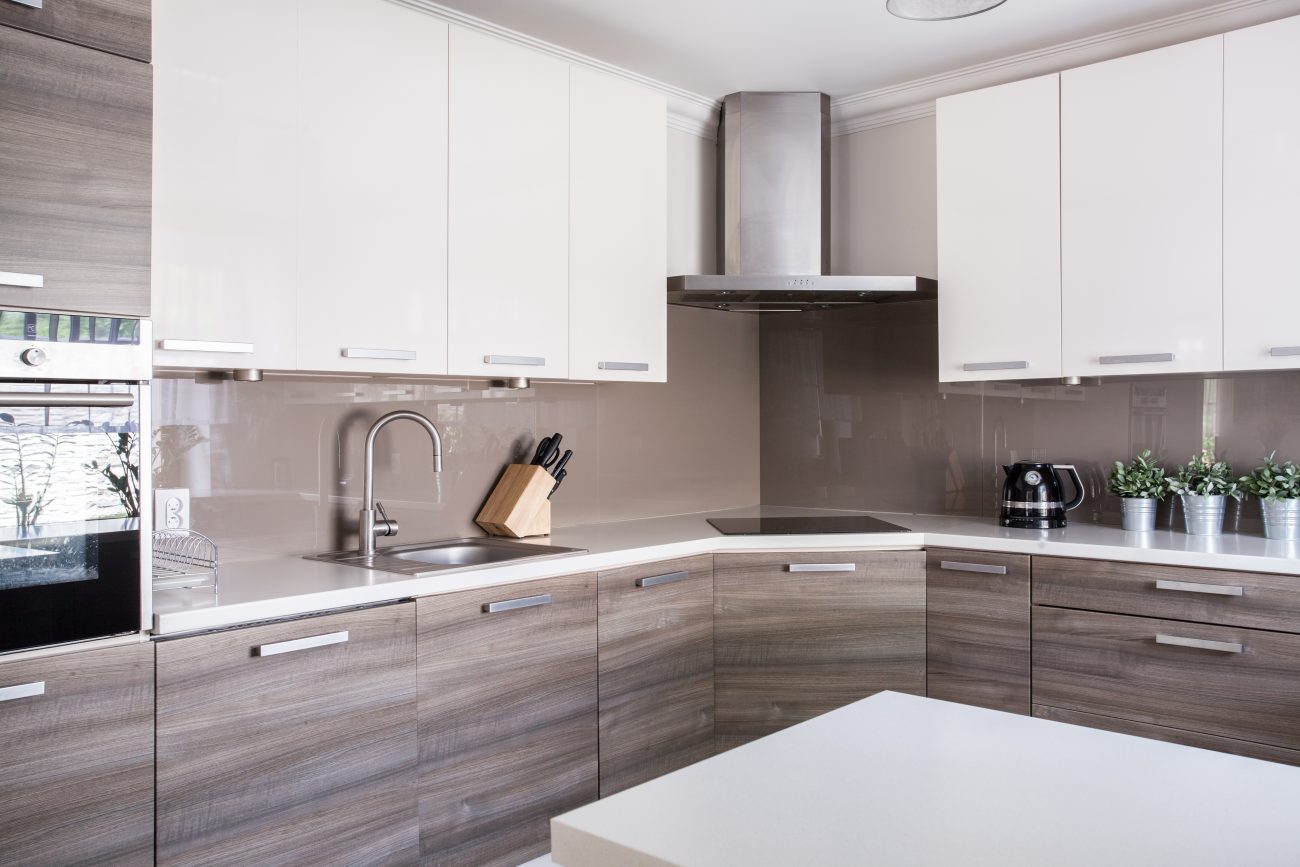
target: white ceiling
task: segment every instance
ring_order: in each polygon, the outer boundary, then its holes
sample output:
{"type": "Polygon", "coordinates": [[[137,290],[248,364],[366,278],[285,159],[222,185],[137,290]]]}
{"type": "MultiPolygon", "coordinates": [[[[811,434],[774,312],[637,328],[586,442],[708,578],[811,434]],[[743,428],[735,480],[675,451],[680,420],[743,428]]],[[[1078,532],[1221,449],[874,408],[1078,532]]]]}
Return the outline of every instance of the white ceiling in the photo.
{"type": "Polygon", "coordinates": [[[449,7],[705,96],[718,97],[738,90],[820,90],[836,97],[857,93],[1220,4],[1206,0],[1008,0],[1003,6],[971,18],[936,23],[899,20],[885,11],[885,0],[440,0],[449,7]]]}

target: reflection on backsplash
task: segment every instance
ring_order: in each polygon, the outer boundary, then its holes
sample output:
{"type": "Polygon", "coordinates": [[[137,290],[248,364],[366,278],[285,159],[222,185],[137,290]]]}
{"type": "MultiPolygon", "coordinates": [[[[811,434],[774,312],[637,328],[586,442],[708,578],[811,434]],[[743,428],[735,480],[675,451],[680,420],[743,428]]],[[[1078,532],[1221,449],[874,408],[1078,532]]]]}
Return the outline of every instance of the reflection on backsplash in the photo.
{"type": "Polygon", "coordinates": [[[506,463],[530,460],[536,439],[558,430],[574,453],[566,482],[554,502],[554,523],[560,527],[748,505],[758,501],[758,325],[754,318],[674,307],[669,314],[669,383],[538,383],[526,390],[493,389],[481,380],[404,381],[364,378],[270,377],[263,382],[202,381],[178,376],[155,379],[154,420],[157,431],[154,485],[191,489],[193,527],[215,538],[223,560],[335,550],[355,546],[365,434],[378,416],[398,408],[421,412],[435,422],[443,438],[444,472],[433,474],[428,435],[417,425],[399,422],[384,429],[376,443],[375,493],[402,527],[400,536],[379,544],[397,544],[482,534],[472,521],[506,463]]]}
{"type": "MultiPolygon", "coordinates": [[[[1278,455],[1300,460],[1300,373],[1277,372],[1197,377],[1145,377],[1072,387],[1053,384],[981,383],[940,385],[937,381],[937,309],[934,301],[849,308],[821,313],[765,316],[761,324],[762,494],[765,503],[995,517],[1003,478],[1001,465],[1024,459],[1076,464],[1086,483],[1087,499],[1069,520],[1119,525],[1119,500],[1104,491],[1111,463],[1148,448],[1170,469],[1192,457],[1204,436],[1218,436],[1218,450],[1242,475],[1276,448],[1278,455]]],[[[1229,511],[1229,525],[1247,533],[1260,530],[1257,503],[1229,511]]],[[[1172,498],[1160,509],[1160,526],[1182,526],[1172,498]]]]}

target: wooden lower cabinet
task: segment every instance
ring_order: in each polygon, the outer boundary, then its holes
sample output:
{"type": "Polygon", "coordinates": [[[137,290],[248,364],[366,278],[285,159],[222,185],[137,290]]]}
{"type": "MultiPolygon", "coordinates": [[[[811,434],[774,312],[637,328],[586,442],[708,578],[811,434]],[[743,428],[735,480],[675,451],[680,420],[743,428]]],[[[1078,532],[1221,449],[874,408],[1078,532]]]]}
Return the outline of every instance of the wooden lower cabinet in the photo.
{"type": "Polygon", "coordinates": [[[927,647],[927,694],[934,698],[1023,714],[1030,714],[1030,560],[1029,556],[934,548],[927,550],[926,619],[927,647]]]}
{"type": "Polygon", "coordinates": [[[0,819],[0,863],[8,865],[148,865],[153,863],[154,649],[147,642],[127,646],[75,652],[0,664],[0,819]]]}
{"type": "Polygon", "coordinates": [[[714,755],[714,608],[712,555],[607,571],[599,573],[598,658],[600,795],[604,797],[714,755]]]}
{"type": "Polygon", "coordinates": [[[157,642],[157,864],[162,865],[411,865],[419,859],[415,790],[416,775],[415,604],[398,604],[157,642]]]}
{"type": "Polygon", "coordinates": [[[147,0],[62,0],[39,3],[5,1],[0,3],[0,23],[69,42],[148,62],[151,54],[151,3],[147,0]]]}
{"type": "Polygon", "coordinates": [[[550,851],[549,819],[598,798],[596,651],[596,575],[586,574],[426,597],[418,599],[419,763],[420,860],[421,864],[513,867],[550,851]]]}
{"type": "Polygon", "coordinates": [[[886,689],[925,695],[925,554],[921,551],[896,552],[825,552],[729,554],[714,557],[716,744],[719,750],[731,748],[886,689]]]}

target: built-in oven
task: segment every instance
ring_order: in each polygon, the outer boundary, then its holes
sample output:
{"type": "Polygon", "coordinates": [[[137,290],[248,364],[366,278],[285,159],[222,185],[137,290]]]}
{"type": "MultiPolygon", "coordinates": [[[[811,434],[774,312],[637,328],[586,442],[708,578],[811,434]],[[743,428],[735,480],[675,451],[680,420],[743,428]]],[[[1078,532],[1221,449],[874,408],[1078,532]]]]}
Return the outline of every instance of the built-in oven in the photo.
{"type": "Polygon", "coordinates": [[[150,483],[150,323],[146,320],[88,315],[0,310],[0,653],[138,632],[149,619],[150,483]]]}

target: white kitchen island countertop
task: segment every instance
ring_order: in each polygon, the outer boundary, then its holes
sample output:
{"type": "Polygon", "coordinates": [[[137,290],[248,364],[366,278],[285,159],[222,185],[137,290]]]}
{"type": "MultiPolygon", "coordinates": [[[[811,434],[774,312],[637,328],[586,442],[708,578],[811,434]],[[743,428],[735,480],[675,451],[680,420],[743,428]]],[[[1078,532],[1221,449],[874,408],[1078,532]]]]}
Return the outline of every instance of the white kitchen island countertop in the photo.
{"type": "Polygon", "coordinates": [[[1172,867],[1300,864],[1300,768],[897,693],[882,693],[552,819],[552,859],[564,867],[794,867],[801,865],[1054,865],[1168,865],[1172,867]]]}
{"type": "MultiPolygon", "coordinates": [[[[1146,534],[1128,533],[1113,527],[1081,524],[1051,531],[1007,530],[988,518],[869,513],[912,532],[871,534],[723,536],[705,521],[710,517],[747,517],[761,515],[843,515],[847,512],[785,507],[758,507],[556,529],[543,543],[588,550],[585,554],[472,569],[447,570],[418,578],[293,557],[281,557],[224,563],[219,568],[217,594],[204,590],[154,592],[154,633],[176,634],[422,596],[703,554],[749,551],[857,550],[944,547],[1300,575],[1300,544],[1265,540],[1258,536],[1228,534],[1218,537],[1198,537],[1167,529],[1146,534]]],[[[397,545],[424,540],[400,538],[397,545]]]]}

